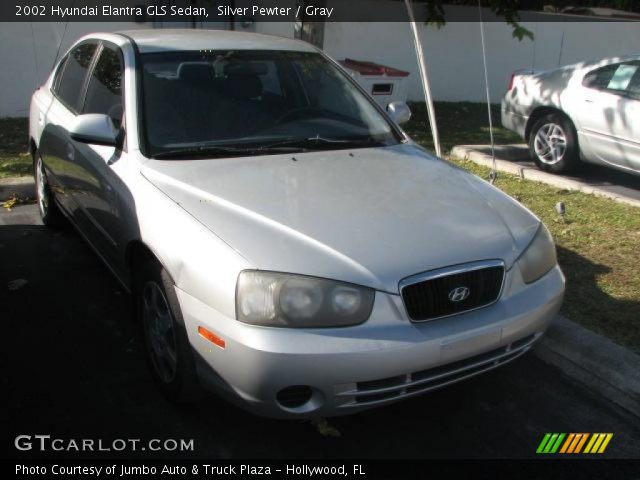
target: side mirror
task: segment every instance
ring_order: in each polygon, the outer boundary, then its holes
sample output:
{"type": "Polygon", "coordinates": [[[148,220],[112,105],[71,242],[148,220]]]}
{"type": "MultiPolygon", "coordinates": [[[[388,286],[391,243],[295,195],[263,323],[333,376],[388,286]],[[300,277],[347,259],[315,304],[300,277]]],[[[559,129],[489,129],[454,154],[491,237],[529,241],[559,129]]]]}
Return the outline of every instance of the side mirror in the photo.
{"type": "Polygon", "coordinates": [[[397,124],[401,124],[405,123],[410,120],[411,116],[411,111],[408,105],[404,102],[397,101],[389,103],[386,109],[391,117],[397,124]]]}
{"type": "Polygon", "coordinates": [[[110,117],[103,114],[84,114],[77,116],[69,131],[70,136],[73,140],[89,144],[93,144],[109,146],[117,146],[118,131],[116,130],[110,117]]]}

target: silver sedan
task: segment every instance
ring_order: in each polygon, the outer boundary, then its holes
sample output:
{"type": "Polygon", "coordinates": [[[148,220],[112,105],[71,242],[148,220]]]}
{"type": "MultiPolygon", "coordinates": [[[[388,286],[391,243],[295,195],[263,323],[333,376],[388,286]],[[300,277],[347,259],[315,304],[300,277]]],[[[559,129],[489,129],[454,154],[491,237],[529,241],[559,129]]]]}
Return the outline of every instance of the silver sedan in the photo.
{"type": "Polygon", "coordinates": [[[607,166],[631,173],[640,174],[640,110],[640,56],[605,58],[597,61],[586,62],[538,73],[518,71],[513,74],[508,89],[502,101],[502,125],[520,135],[529,143],[531,157],[538,167],[546,171],[557,173],[567,172],[579,168],[580,160],[607,166]]]}
{"type": "Polygon", "coordinates": [[[347,414],[411,397],[498,367],[522,355],[539,339],[562,304],[564,281],[548,229],[527,209],[484,181],[433,156],[411,141],[398,125],[411,116],[405,103],[393,103],[384,111],[333,60],[306,43],[281,38],[230,32],[165,30],[138,31],[84,36],[69,50],[31,101],[30,132],[40,211],[45,224],[52,225],[66,216],[135,298],[137,317],[143,326],[150,367],[160,391],[175,401],[191,401],[205,387],[256,413],[278,417],[303,417],[347,414]]]}

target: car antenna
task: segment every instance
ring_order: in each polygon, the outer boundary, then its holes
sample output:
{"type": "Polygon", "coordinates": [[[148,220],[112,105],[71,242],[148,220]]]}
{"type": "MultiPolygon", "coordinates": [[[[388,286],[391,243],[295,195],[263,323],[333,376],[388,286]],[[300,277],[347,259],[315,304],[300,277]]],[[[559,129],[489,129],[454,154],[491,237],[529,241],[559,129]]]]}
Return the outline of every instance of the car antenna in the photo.
{"type": "MultiPolygon", "coordinates": [[[[531,68],[531,72],[532,74],[535,70],[536,62],[537,44],[534,40],[532,43],[533,44],[532,61],[531,68]]],[[[538,36],[538,22],[535,22],[534,27],[534,39],[539,37],[538,36]]]]}
{"type": "Polygon", "coordinates": [[[562,58],[565,41],[565,36],[566,28],[563,28],[563,30],[561,38],[559,53],[558,58],[558,65],[556,66],[560,67],[561,65],[562,58]]]}
{"type": "MultiPolygon", "coordinates": [[[[56,64],[59,55],[62,44],[66,35],[69,22],[69,20],[66,20],[62,36],[59,42],[59,43],[53,63],[52,67],[50,68],[53,70],[56,64]]],[[[73,0],[71,6],[71,11],[73,11],[73,8],[75,4],[75,0],[73,0]]]]}
{"type": "Polygon", "coordinates": [[[482,9],[481,0],[478,0],[478,5],[480,29],[484,71],[486,96],[488,116],[490,136],[492,167],[489,177],[490,184],[494,184],[497,178],[497,174],[494,139],[493,132],[493,125],[491,107],[487,65],[484,32],[484,25],[482,15],[482,9]]]}

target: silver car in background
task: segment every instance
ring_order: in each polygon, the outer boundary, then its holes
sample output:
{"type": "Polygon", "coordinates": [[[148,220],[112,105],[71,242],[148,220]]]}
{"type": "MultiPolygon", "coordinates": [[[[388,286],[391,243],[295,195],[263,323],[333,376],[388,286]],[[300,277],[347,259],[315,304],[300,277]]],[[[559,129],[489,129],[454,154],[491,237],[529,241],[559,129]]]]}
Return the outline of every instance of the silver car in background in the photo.
{"type": "Polygon", "coordinates": [[[530,211],[488,183],[435,157],[411,141],[398,125],[410,117],[407,105],[393,102],[385,112],[336,63],[310,44],[282,38],[222,31],[139,30],[82,37],[66,54],[31,101],[30,131],[39,205],[43,221],[50,226],[64,214],[135,298],[137,317],[142,324],[151,372],[164,395],[179,402],[199,397],[201,385],[254,412],[275,417],[303,417],[347,414],[411,397],[495,368],[521,356],[539,339],[562,304],[564,280],[549,231],[530,211]]]}
{"type": "Polygon", "coordinates": [[[630,173],[640,174],[640,56],[628,56],[581,63],[538,73],[518,71],[513,74],[508,90],[502,100],[502,126],[517,133],[529,143],[531,158],[541,170],[560,173],[578,169],[580,160],[612,167],[630,173]]]}

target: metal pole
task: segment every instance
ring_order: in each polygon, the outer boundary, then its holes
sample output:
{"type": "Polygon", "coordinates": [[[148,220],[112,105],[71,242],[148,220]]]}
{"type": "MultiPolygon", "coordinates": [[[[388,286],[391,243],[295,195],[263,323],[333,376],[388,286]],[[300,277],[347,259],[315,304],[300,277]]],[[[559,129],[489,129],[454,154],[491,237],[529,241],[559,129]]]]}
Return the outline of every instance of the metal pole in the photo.
{"type": "Polygon", "coordinates": [[[435,152],[438,157],[442,156],[438,131],[433,102],[428,76],[427,67],[422,48],[416,23],[411,5],[411,0],[405,0],[405,4],[408,12],[411,27],[413,35],[414,45],[418,61],[418,65],[426,103],[430,126],[435,148],[435,152]]]}
{"type": "Polygon", "coordinates": [[[478,0],[478,7],[482,50],[484,71],[487,108],[490,136],[492,163],[492,169],[490,173],[490,183],[493,184],[497,178],[497,174],[495,150],[492,115],[491,109],[490,94],[486,53],[484,31],[484,25],[482,15],[482,9],[481,0],[478,0]]]}

